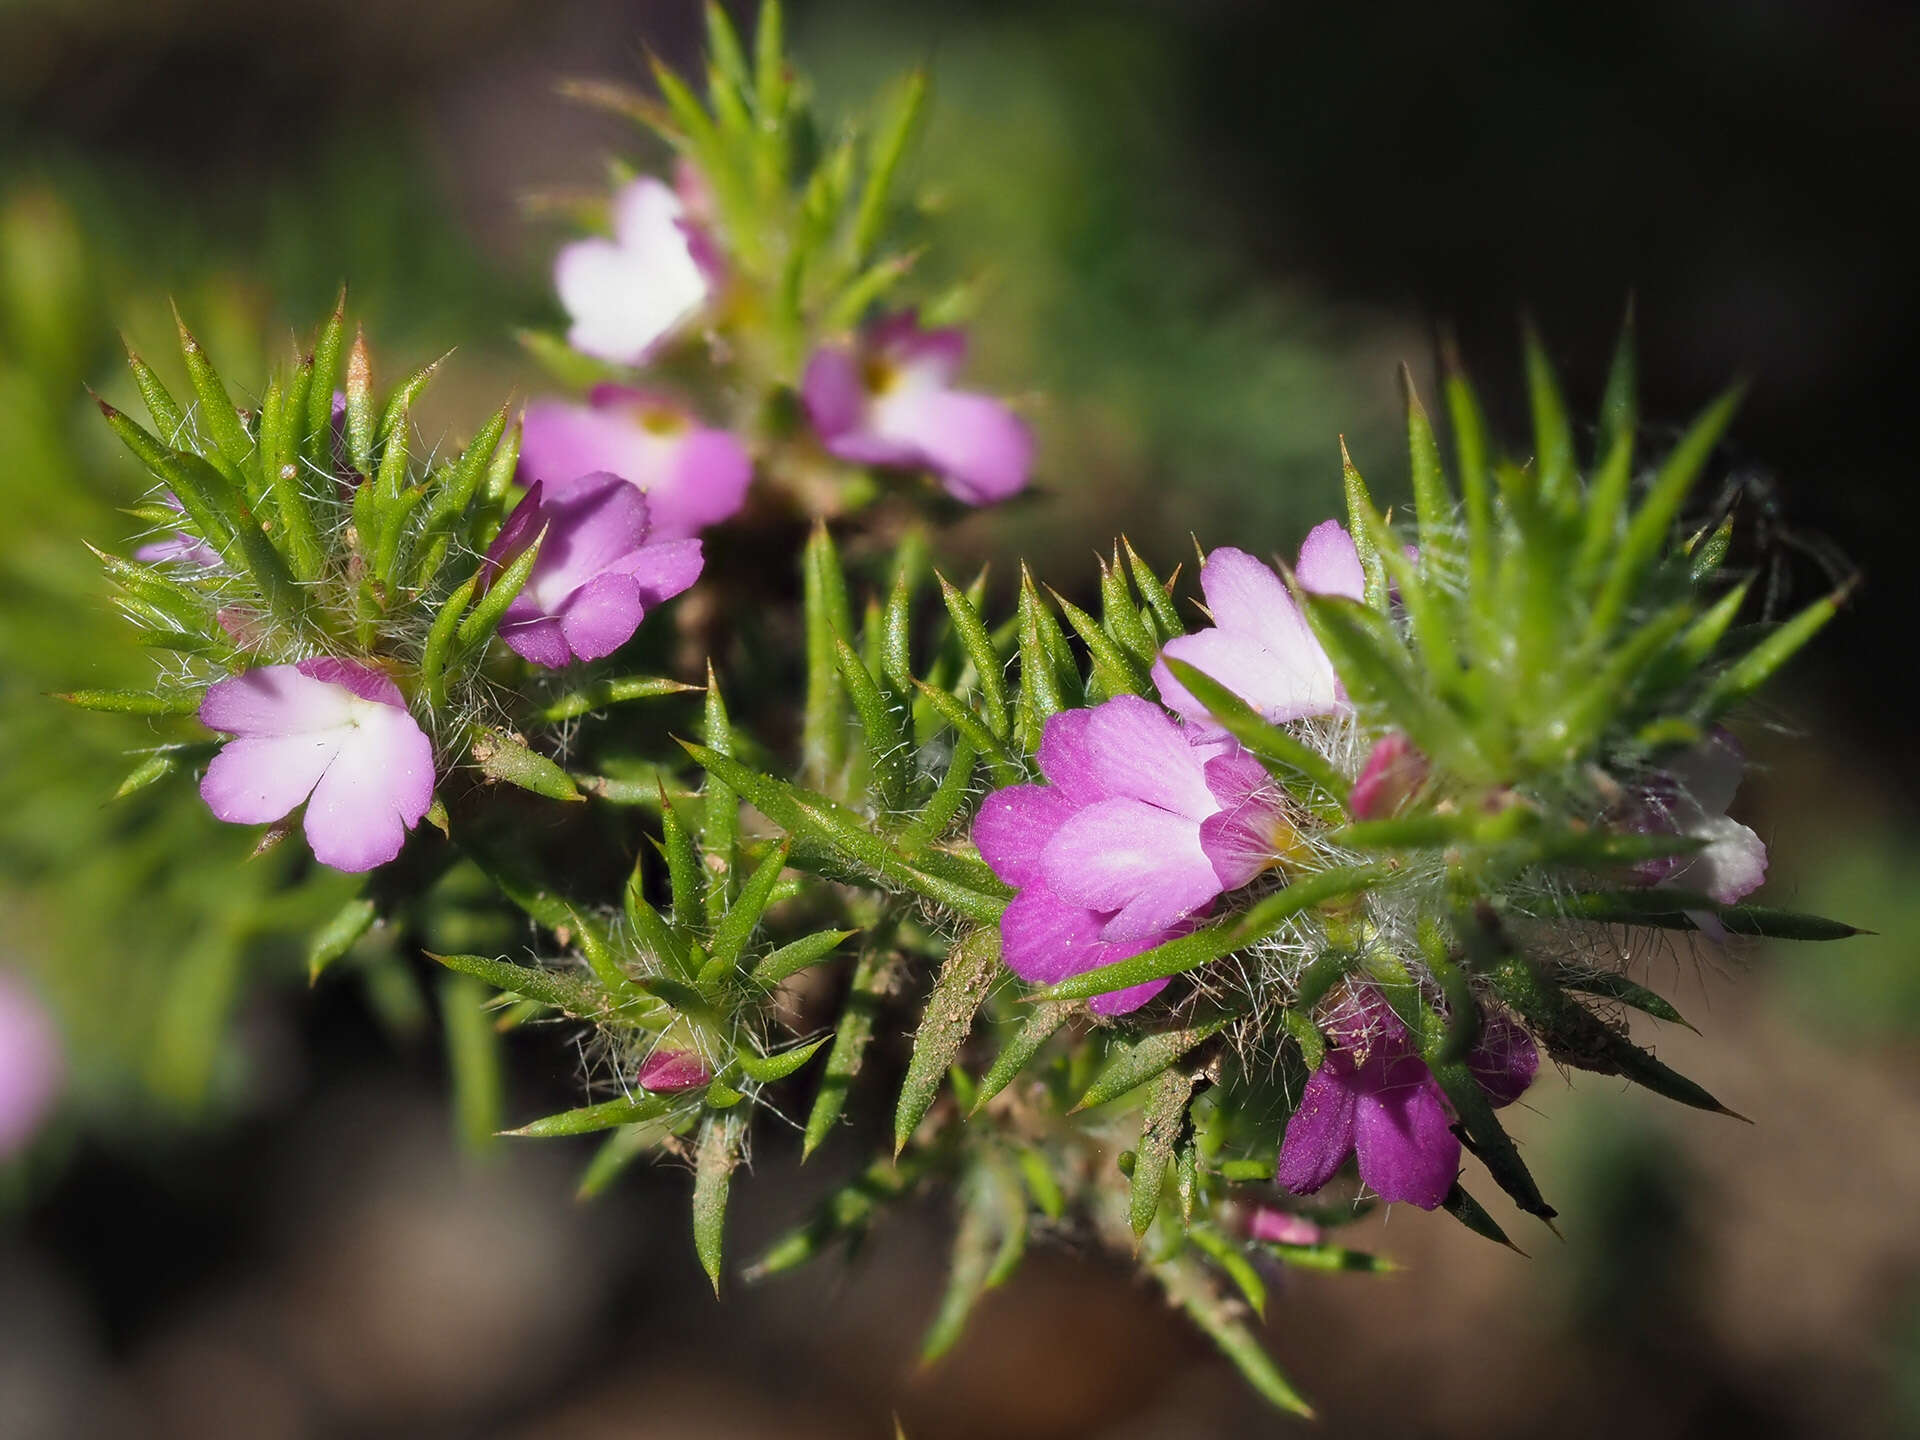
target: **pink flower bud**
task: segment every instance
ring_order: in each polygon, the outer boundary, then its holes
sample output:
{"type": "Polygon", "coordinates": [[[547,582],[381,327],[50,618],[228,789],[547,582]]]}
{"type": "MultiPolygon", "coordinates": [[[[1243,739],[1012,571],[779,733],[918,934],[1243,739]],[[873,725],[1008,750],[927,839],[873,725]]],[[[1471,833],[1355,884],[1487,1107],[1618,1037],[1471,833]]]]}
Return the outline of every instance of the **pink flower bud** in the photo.
{"type": "Polygon", "coordinates": [[[636,1082],[646,1091],[660,1093],[675,1092],[698,1087],[710,1082],[712,1075],[701,1056],[696,1051],[662,1048],[655,1050],[640,1066],[636,1082]]]}
{"type": "Polygon", "coordinates": [[[1356,819],[1384,818],[1397,812],[1412,796],[1426,778],[1429,766],[1425,758],[1402,733],[1395,731],[1375,743],[1350,794],[1348,805],[1356,819]]]}
{"type": "Polygon", "coordinates": [[[1255,1207],[1249,1219],[1247,1233],[1249,1239],[1260,1242],[1305,1246],[1317,1245],[1322,1242],[1324,1232],[1320,1226],[1299,1215],[1265,1206],[1255,1207]]]}

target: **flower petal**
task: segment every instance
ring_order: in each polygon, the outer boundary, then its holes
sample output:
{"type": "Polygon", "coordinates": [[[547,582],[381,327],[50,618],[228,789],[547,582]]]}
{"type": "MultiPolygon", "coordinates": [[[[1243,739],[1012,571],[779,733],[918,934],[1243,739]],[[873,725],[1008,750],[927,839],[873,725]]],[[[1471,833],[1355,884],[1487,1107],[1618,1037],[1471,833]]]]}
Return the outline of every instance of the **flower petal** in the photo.
{"type": "Polygon", "coordinates": [[[365,871],[395,858],[404,843],[406,831],[417,824],[431,804],[434,779],[432,744],[409,713],[382,705],[364,710],[315,788],[304,819],[304,830],[317,860],[347,872],[365,871]]]}
{"type": "Polygon", "coordinates": [[[635,633],[644,615],[639,583],[630,575],[608,571],[596,576],[574,591],[557,614],[571,656],[582,661],[596,660],[614,652],[635,633]]]}
{"type": "Polygon", "coordinates": [[[1495,1012],[1484,1015],[1480,1034],[1468,1058],[1468,1066],[1476,1081],[1494,1106],[1501,1107],[1514,1103],[1529,1087],[1537,1075],[1539,1060],[1537,1047],[1528,1032],[1504,1015],[1495,1012]]]}
{"type": "MultiPolygon", "coordinates": [[[[1333,672],[1316,642],[1302,630],[1303,639],[1289,650],[1281,652],[1243,632],[1209,628],[1167,641],[1162,655],[1183,661],[1217,681],[1273,724],[1334,712],[1341,704],[1333,672]]],[[[1153,676],[1163,698],[1178,714],[1201,726],[1217,726],[1203,705],[1172,677],[1163,663],[1156,662],[1153,676]]]]}
{"type": "Polygon", "coordinates": [[[1103,963],[1107,947],[1100,941],[1101,916],[1080,907],[1070,905],[1049,891],[1042,882],[1027,886],[1008,904],[1001,917],[1002,957],[1010,970],[1031,983],[1050,984],[1103,963]]]}
{"type": "Polygon", "coordinates": [[[1139,696],[1122,695],[1093,708],[1082,740],[1100,774],[1105,794],[1137,799],[1198,821],[1218,807],[1206,782],[1204,757],[1195,752],[1184,732],[1164,710],[1139,696]]]}
{"type": "Polygon", "coordinates": [[[1026,886],[1042,879],[1042,852],[1077,807],[1056,787],[1029,784],[1007,787],[986,796],[972,825],[972,839],[984,860],[1002,882],[1016,886],[1026,886]]]}
{"type": "Polygon", "coordinates": [[[1407,1060],[1388,1066],[1367,1065],[1359,1074],[1362,1093],[1355,1099],[1354,1134],[1361,1178],[1385,1201],[1409,1203],[1428,1211],[1439,1207],[1458,1177],[1461,1144],[1451,1131],[1451,1119],[1439,1087],[1419,1061],[1407,1060]],[[1367,1088],[1368,1072],[1385,1070],[1385,1077],[1377,1088],[1367,1088]]]}
{"type": "Polygon", "coordinates": [[[641,602],[649,609],[686,590],[699,578],[704,566],[702,542],[696,538],[644,544],[608,567],[608,572],[632,577],[638,585],[641,602]]]}
{"type": "Polygon", "coordinates": [[[1305,590],[1362,601],[1365,588],[1364,574],[1355,545],[1349,533],[1336,521],[1330,519],[1315,527],[1303,542],[1295,572],[1297,580],[1305,590]]]}
{"type": "Polygon", "coordinates": [[[199,710],[199,718],[208,728],[242,736],[284,736],[331,729],[350,721],[353,695],[336,684],[306,674],[295,665],[276,665],[257,668],[218,682],[208,689],[199,710]]]}
{"type": "MultiPolygon", "coordinates": [[[[1144,1005],[1167,987],[1168,979],[1159,979],[1092,997],[1088,1003],[1089,1010],[1094,1014],[1108,1016],[1128,1013],[1144,1005]]],[[[1101,960],[1101,965],[1127,956],[1124,955],[1110,955],[1101,960]]]]}
{"type": "Polygon", "coordinates": [[[815,433],[824,442],[831,442],[856,430],[861,424],[866,398],[857,361],[853,352],[845,346],[822,346],[810,358],[802,380],[801,398],[815,433]]]}
{"type": "Polygon", "coordinates": [[[528,661],[552,669],[560,669],[571,663],[573,658],[560,620],[555,616],[533,615],[527,618],[507,621],[500,626],[497,633],[504,644],[528,661]]]}
{"type": "Polygon", "coordinates": [[[200,794],[217,818],[231,823],[258,824],[280,820],[307,798],[339,752],[350,729],[345,727],[279,736],[247,736],[230,741],[214,756],[200,784],[200,794]]]}
{"type": "Polygon", "coordinates": [[[940,475],[948,491],[967,504],[983,505],[1004,499],[1025,487],[1032,461],[1033,440],[1025,424],[1000,400],[984,395],[913,384],[886,398],[874,407],[874,430],[883,438],[913,446],[923,463],[940,475]]]}
{"type": "Polygon", "coordinates": [[[1292,1193],[1302,1195],[1315,1193],[1328,1183],[1354,1149],[1356,1096],[1350,1069],[1338,1055],[1330,1055],[1306,1083],[1298,1109],[1288,1121],[1276,1171],[1276,1184],[1292,1193]]]}
{"type": "Polygon", "coordinates": [[[1046,883],[1063,901],[1114,914],[1102,932],[1107,939],[1128,940],[1168,928],[1220,894],[1221,884],[1200,844],[1198,823],[1138,800],[1118,796],[1084,808],[1067,820],[1044,850],[1042,865],[1046,883]]]}
{"type": "Polygon", "coordinates": [[[573,320],[568,342],[586,354],[624,364],[638,364],[706,301],[711,284],[681,223],[683,208],[671,189],[653,177],[643,177],[624,187],[614,198],[615,240],[587,239],[563,247],[555,262],[555,286],[573,320]]]}

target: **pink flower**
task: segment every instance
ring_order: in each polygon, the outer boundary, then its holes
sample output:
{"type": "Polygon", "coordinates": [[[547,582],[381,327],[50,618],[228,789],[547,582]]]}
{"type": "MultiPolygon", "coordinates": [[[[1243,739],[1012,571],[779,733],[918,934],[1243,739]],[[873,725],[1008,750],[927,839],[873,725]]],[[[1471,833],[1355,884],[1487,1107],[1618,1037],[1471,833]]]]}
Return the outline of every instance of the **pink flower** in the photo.
{"type": "MultiPolygon", "coordinates": [[[[1220,893],[1247,883],[1271,861],[1280,814],[1263,769],[1243,752],[1210,755],[1218,747],[1195,747],[1180,726],[1148,700],[1122,695],[1095,708],[1059,712],[1047,722],[1037,761],[1049,784],[1015,785],[988,796],[974,824],[973,839],[995,875],[1020,890],[1000,920],[1004,960],[1029,982],[1050,983],[1142,952],[1186,930],[1220,893]]],[[[1097,1013],[1121,1013],[1143,1004],[1166,985],[1159,980],[1095,998],[1090,1004],[1097,1013]]]]}
{"type": "MultiPolygon", "coordinates": [[[[1357,1155],[1361,1179],[1387,1202],[1405,1201],[1428,1211],[1442,1204],[1457,1178],[1461,1145],[1453,1130],[1453,1109],[1417,1051],[1410,1033],[1377,990],[1367,988],[1350,997],[1322,1027],[1331,1043],[1322,1064],[1307,1083],[1298,1108],[1288,1124],[1277,1167],[1277,1184],[1301,1196],[1323,1188],[1350,1155],[1357,1155]]],[[[1495,1107],[1512,1103],[1528,1088],[1538,1069],[1538,1053],[1529,1035],[1502,1015],[1487,1014],[1467,1065],[1495,1107]]]]}
{"type": "Polygon", "coordinates": [[[802,397],[814,430],[829,453],[852,463],[887,468],[924,469],[938,476],[949,493],[969,505],[997,503],[1025,487],[1032,459],[1032,438],[1026,427],[1000,399],[952,387],[966,352],[965,334],[957,329],[923,330],[910,312],[885,321],[862,336],[857,346],[824,346],[813,354],[803,379],[802,397]]]}
{"type": "Polygon", "coordinates": [[[608,384],[593,388],[584,406],[549,400],[533,404],[526,410],[519,464],[522,483],[569,481],[594,472],[613,473],[637,487],[645,496],[652,539],[687,539],[736,513],[744,502],[754,466],[743,444],[727,431],[702,426],[680,406],[640,390],[608,384]]]}
{"type": "Polygon", "coordinates": [[[695,1051],[664,1048],[654,1050],[641,1065],[637,1075],[637,1084],[644,1090],[657,1093],[668,1093],[690,1089],[707,1084],[713,1077],[701,1056],[695,1051]]]}
{"type": "MultiPolygon", "coordinates": [[[[1331,665],[1285,583],[1269,567],[1244,551],[1224,546],[1213,551],[1202,567],[1200,582],[1214,626],[1166,642],[1162,656],[1182,660],[1223,685],[1273,723],[1334,713],[1345,705],[1345,696],[1331,665]]],[[[1365,584],[1354,543],[1342,526],[1330,519],[1314,529],[1303,544],[1295,574],[1303,589],[1360,600],[1365,584]]],[[[1163,660],[1155,663],[1152,676],[1165,704],[1190,722],[1211,732],[1220,729],[1202,704],[1174,678],[1163,660]]]]}
{"type": "Polygon", "coordinates": [[[1247,1238],[1257,1242],[1302,1246],[1318,1246],[1325,1236],[1322,1227],[1303,1216],[1262,1205],[1254,1208],[1247,1221],[1247,1238]]]}
{"type": "MultiPolygon", "coordinates": [[[[170,537],[142,546],[135,551],[135,559],[147,563],[181,562],[203,568],[218,567],[222,562],[221,554],[203,540],[180,531],[170,537]]],[[[165,492],[162,497],[164,504],[171,510],[183,513],[183,508],[173,492],[165,492]]]]}
{"type": "Polygon", "coordinates": [[[198,713],[204,725],[234,736],[213,759],[199,788],[216,817],[233,823],[256,824],[278,821],[307,800],[304,829],[316,859],[337,869],[357,873],[392,860],[432,802],[435,774],[431,742],[408,712],[401,692],[384,674],[347,659],[319,658],[256,669],[210,686],[198,713]]]}
{"type": "Polygon", "coordinates": [[[613,198],[613,239],[591,238],[565,245],[555,260],[555,285],[562,303],[573,319],[567,340],[577,351],[619,364],[639,365],[706,306],[714,289],[711,246],[685,215],[685,207],[673,189],[653,177],[641,177],[623,187],[613,198]]]}
{"type": "Polygon", "coordinates": [[[686,589],[698,578],[704,563],[700,541],[693,539],[655,539],[650,532],[648,500],[618,475],[599,472],[552,484],[535,483],[488,550],[486,565],[495,570],[509,563],[543,526],[546,536],[526,584],[505,611],[498,633],[505,644],[528,660],[551,669],[608,655],[632,637],[648,610],[686,589]]]}
{"type": "Polygon", "coordinates": [[[65,1067],[63,1047],[57,1028],[41,1002],[24,983],[0,971],[0,1163],[24,1149],[49,1115],[64,1083],[65,1067]]]}

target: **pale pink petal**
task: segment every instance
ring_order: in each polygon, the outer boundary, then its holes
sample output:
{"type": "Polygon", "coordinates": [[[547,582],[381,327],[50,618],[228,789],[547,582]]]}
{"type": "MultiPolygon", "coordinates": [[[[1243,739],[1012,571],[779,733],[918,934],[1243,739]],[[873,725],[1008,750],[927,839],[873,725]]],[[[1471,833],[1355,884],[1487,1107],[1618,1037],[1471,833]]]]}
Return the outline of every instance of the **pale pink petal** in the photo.
{"type": "Polygon", "coordinates": [[[1196,820],[1212,812],[1218,806],[1206,782],[1203,757],[1195,753],[1184,732],[1162,708],[1141,697],[1123,694],[1092,709],[1082,742],[1092,754],[1103,778],[1105,794],[1138,799],[1196,820]]]}
{"type": "Polygon", "coordinates": [[[914,446],[924,464],[939,475],[948,491],[967,504],[986,505],[1009,497],[1026,486],[1033,455],[1033,439],[1027,427],[1004,403],[991,397],[962,391],[915,386],[903,388],[897,399],[890,396],[876,407],[876,429],[882,437],[914,446]]]}
{"type": "Polygon", "coordinates": [[[573,319],[568,342],[581,352],[622,364],[639,364],[707,301],[711,279],[696,257],[682,218],[682,205],[671,189],[653,177],[643,177],[623,187],[614,200],[615,240],[588,239],[564,247],[555,261],[555,284],[562,303],[573,319]]]}
{"type": "Polygon", "coordinates": [[[696,427],[672,442],[663,474],[642,487],[649,500],[652,537],[659,540],[690,537],[702,529],[730,518],[743,507],[753,476],[753,462],[745,446],[729,431],[696,427]]]}
{"type": "Polygon", "coordinates": [[[1356,601],[1363,601],[1365,586],[1364,574],[1352,537],[1337,521],[1327,520],[1314,528],[1303,543],[1295,573],[1301,587],[1316,593],[1343,597],[1356,601]]]}
{"type": "Polygon", "coordinates": [[[406,704],[404,696],[395,682],[381,671],[354,661],[328,656],[318,656],[298,662],[295,668],[306,677],[346,688],[359,698],[404,710],[406,704]]]}
{"type": "Polygon", "coordinates": [[[1046,848],[1042,863],[1046,885],[1066,902],[1112,914],[1101,932],[1107,939],[1128,940],[1167,929],[1213,899],[1220,891],[1220,882],[1200,844],[1197,822],[1136,800],[1117,797],[1088,806],[1066,821],[1046,848]]]}
{"type": "Polygon", "coordinates": [[[1707,841],[1704,849],[1684,859],[1668,878],[1667,883],[1676,888],[1701,891],[1722,904],[1735,904],[1764,883],[1768,861],[1766,845],[1753,830],[1725,815],[1704,817],[1686,827],[1685,834],[1707,841]]]}
{"type": "Polygon", "coordinates": [[[1057,712],[1046,720],[1036,760],[1045,778],[1077,804],[1087,804],[1110,795],[1099,755],[1089,740],[1093,714],[1091,709],[1077,708],[1057,712]]]}
{"type": "Polygon", "coordinates": [[[242,736],[258,735],[279,736],[328,729],[348,722],[353,696],[335,684],[306,675],[295,665],[277,665],[258,668],[216,683],[208,689],[199,710],[199,718],[208,728],[242,736]]]}
{"type": "Polygon", "coordinates": [[[249,736],[229,741],[213,758],[200,784],[200,794],[217,818],[231,823],[262,824],[280,820],[306,799],[341,750],[348,728],[342,727],[278,736],[249,736]]]}
{"type": "Polygon", "coordinates": [[[367,707],[356,716],[355,723],[313,791],[303,826],[317,860],[347,872],[365,871],[395,858],[404,843],[406,831],[418,823],[431,804],[434,780],[432,744],[408,712],[384,705],[367,707]]]}
{"type": "MultiPolygon", "coordinates": [[[[1278,652],[1254,636],[1213,628],[1173,639],[1164,645],[1162,655],[1185,662],[1215,680],[1273,724],[1333,712],[1339,705],[1336,681],[1323,653],[1310,636],[1289,651],[1278,652]]],[[[1156,683],[1169,706],[1196,724],[1211,724],[1203,706],[1160,665],[1155,670],[1156,683]]]]}

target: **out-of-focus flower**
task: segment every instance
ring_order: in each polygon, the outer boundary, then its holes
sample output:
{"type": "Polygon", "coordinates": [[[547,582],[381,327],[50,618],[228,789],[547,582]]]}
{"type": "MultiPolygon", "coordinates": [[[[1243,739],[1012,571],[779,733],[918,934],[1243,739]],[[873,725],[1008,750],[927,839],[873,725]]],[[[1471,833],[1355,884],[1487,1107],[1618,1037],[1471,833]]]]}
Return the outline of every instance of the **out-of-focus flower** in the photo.
{"type": "MultiPolygon", "coordinates": [[[[1200,582],[1214,626],[1166,642],[1162,656],[1184,661],[1220,683],[1275,724],[1335,712],[1345,704],[1345,694],[1327,657],[1285,583],[1272,569],[1244,551],[1225,546],[1212,551],[1202,568],[1200,582]]],[[[1365,589],[1361,567],[1351,536],[1331,519],[1316,527],[1303,543],[1295,573],[1303,589],[1360,600],[1365,589]]],[[[1155,664],[1152,675],[1164,703],[1190,722],[1211,731],[1219,728],[1202,704],[1174,678],[1163,659],[1155,664]]]]}
{"type": "MultiPolygon", "coordinates": [[[[1164,711],[1137,696],[1121,696],[1094,708],[1059,712],[1048,720],[1037,759],[1048,784],[1011,786],[986,798],[972,832],[983,858],[1000,878],[1020,891],[1001,917],[1003,959],[1029,982],[1050,983],[1143,951],[1181,932],[1223,892],[1245,884],[1272,860],[1275,833],[1287,828],[1260,766],[1242,753],[1207,756],[1164,711]]],[[[1095,998],[1092,1009],[1117,1014],[1143,1004],[1165,985],[1158,981],[1095,998]]]]}
{"type": "Polygon", "coordinates": [[[639,1067],[636,1080],[640,1088],[649,1092],[668,1093],[694,1088],[708,1083],[713,1077],[702,1057],[694,1051],[662,1047],[653,1051],[639,1067]]]}
{"type": "Polygon", "coordinates": [[[697,539],[654,539],[650,531],[648,499],[619,475],[600,472],[550,484],[535,483],[488,550],[487,565],[496,570],[506,565],[544,527],[546,537],[526,583],[505,612],[498,633],[503,642],[529,661],[551,668],[607,656],[632,637],[648,610],[692,585],[704,565],[701,544],[697,539]]]}
{"type": "Polygon", "coordinates": [[[1373,745],[1349,794],[1348,808],[1356,819],[1375,819],[1393,815],[1407,802],[1425,781],[1429,768],[1427,760],[1403,733],[1396,731],[1385,735],[1373,745]]]}
{"type": "Polygon", "coordinates": [[[35,994],[21,981],[0,971],[0,1163],[25,1148],[49,1115],[62,1087],[65,1074],[64,1051],[55,1023],[35,994]]]}
{"type": "Polygon", "coordinates": [[[409,713],[397,685],[378,671],[345,659],[318,657],[290,665],[267,666],[215,683],[205,694],[198,716],[208,727],[234,736],[213,759],[199,789],[219,819],[248,824],[276,822],[307,800],[303,829],[318,861],[346,872],[365,871],[393,859],[431,804],[435,775],[431,742],[409,713]]]}
{"type": "MultiPolygon", "coordinates": [[[[1635,796],[1633,822],[1648,832],[1675,834],[1705,841],[1704,848],[1695,853],[1652,861],[1638,868],[1639,877],[1647,883],[1703,893],[1723,904],[1733,904],[1762,885],[1767,869],[1767,846],[1753,830],[1726,815],[1745,771],[1745,754],[1733,734],[1717,726],[1700,744],[1666,761],[1662,773],[1641,788],[1635,796]]],[[[1718,922],[1701,928],[1721,933],[1718,922]]]]}
{"type": "Polygon", "coordinates": [[[580,352],[620,364],[639,365],[704,307],[715,287],[711,247],[686,215],[683,202],[673,189],[654,177],[641,177],[620,188],[613,200],[613,238],[588,238],[563,247],[555,261],[555,286],[572,320],[568,342],[580,352]]]}
{"type": "Polygon", "coordinates": [[[1325,1235],[1322,1227],[1302,1216],[1263,1205],[1255,1208],[1247,1220],[1247,1238],[1257,1242],[1304,1246],[1314,1246],[1320,1244],[1325,1235]]]}
{"type": "MultiPolygon", "coordinates": [[[[1461,1146],[1451,1127],[1455,1119],[1450,1104],[1418,1053],[1408,1029],[1377,990],[1369,988],[1349,996],[1322,1028],[1330,1044],[1322,1063],[1306,1085],[1299,1108],[1289,1122],[1278,1160],[1277,1183],[1294,1194],[1310,1194],[1325,1186],[1350,1154],[1357,1154],[1361,1179],[1387,1202],[1403,1201],[1430,1211],[1442,1204],[1457,1178],[1461,1146]]],[[[1468,1062],[1472,1075],[1495,1107],[1513,1103],[1531,1084],[1539,1064],[1532,1038],[1504,1016],[1488,1013],[1468,1062]]]]}
{"type": "Polygon", "coordinates": [[[689,538],[736,513],[743,505],[754,467],[744,445],[728,431],[702,426],[687,410],[655,394],[605,383],[592,389],[585,405],[553,401],[537,402],[526,409],[519,462],[522,481],[554,484],[597,472],[612,473],[630,482],[646,496],[650,538],[657,540],[689,538]]]}
{"type": "Polygon", "coordinates": [[[886,468],[925,469],[936,475],[950,494],[968,504],[983,505],[1003,500],[1025,488],[1034,448],[1029,430],[1002,400],[952,386],[967,351],[964,332],[954,328],[923,330],[909,313],[889,318],[865,334],[855,346],[825,345],[811,357],[803,380],[802,397],[815,432],[828,452],[852,463],[886,468]]]}
{"type": "MultiPolygon", "coordinates": [[[[169,537],[141,546],[135,552],[135,558],[146,563],[180,562],[204,568],[214,568],[222,563],[220,554],[202,539],[179,532],[169,537]]],[[[166,492],[162,498],[168,509],[183,513],[183,508],[174,493],[166,492]]]]}

